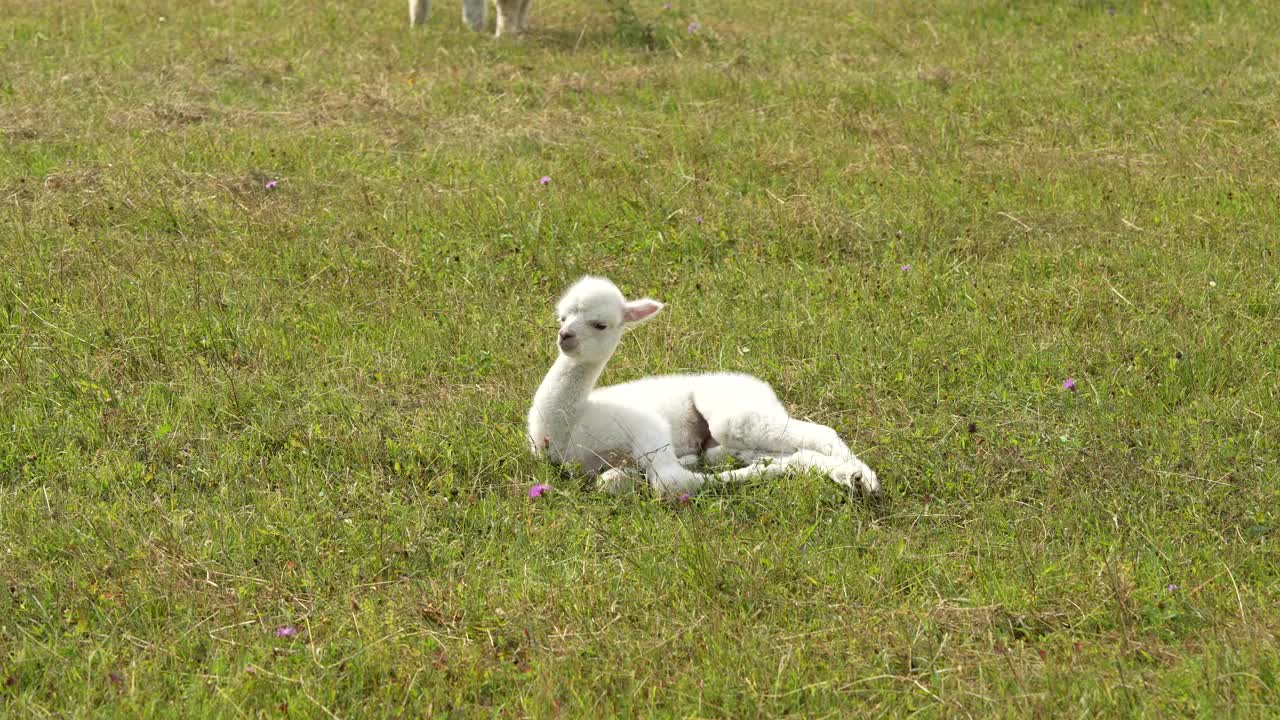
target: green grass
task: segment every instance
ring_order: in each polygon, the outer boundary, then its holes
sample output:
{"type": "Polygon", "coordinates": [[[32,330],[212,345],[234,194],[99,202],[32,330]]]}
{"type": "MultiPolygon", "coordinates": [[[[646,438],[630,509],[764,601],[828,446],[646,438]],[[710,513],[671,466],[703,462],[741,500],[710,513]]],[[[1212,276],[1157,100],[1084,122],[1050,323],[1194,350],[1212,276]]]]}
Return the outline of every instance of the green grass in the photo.
{"type": "Polygon", "coordinates": [[[401,1],[4,0],[0,27],[0,716],[465,717],[906,717],[1262,717],[1280,705],[1280,161],[1280,13],[1265,3],[675,0],[674,5],[536,0],[530,38],[500,43],[464,30],[451,0],[439,0],[430,25],[410,32],[401,1]],[[885,500],[868,504],[815,475],[722,488],[677,506],[642,493],[611,499],[527,456],[522,436],[526,404],[553,356],[552,302],[584,271],[670,303],[662,318],[626,339],[605,380],[683,369],[748,371],[771,382],[796,414],[833,425],[882,476],[885,500]],[[533,482],[555,484],[548,498],[528,499],[533,482]]]}

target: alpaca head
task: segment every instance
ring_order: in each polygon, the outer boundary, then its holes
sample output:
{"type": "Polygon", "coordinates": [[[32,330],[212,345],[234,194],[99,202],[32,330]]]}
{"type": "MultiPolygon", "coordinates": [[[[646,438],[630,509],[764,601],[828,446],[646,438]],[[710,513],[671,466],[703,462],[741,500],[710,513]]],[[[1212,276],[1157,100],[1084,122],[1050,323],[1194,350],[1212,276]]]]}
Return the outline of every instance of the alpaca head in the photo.
{"type": "Polygon", "coordinates": [[[558,348],[563,355],[580,362],[599,363],[606,362],[616,348],[624,331],[652,317],[663,307],[662,303],[648,298],[628,302],[621,292],[611,281],[601,277],[585,276],[568,289],[557,305],[557,316],[559,323],[558,348]]]}

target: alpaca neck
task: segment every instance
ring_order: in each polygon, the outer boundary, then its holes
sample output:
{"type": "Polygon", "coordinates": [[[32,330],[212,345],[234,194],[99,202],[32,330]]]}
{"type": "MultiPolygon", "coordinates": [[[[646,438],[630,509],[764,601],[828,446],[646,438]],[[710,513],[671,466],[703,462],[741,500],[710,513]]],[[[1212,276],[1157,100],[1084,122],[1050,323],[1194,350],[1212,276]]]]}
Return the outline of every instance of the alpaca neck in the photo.
{"type": "Polygon", "coordinates": [[[572,433],[583,413],[590,395],[604,367],[605,363],[584,363],[576,361],[564,355],[560,355],[546,376],[535,394],[529,418],[530,440],[537,450],[549,451],[553,455],[557,455],[568,446],[572,433]]]}

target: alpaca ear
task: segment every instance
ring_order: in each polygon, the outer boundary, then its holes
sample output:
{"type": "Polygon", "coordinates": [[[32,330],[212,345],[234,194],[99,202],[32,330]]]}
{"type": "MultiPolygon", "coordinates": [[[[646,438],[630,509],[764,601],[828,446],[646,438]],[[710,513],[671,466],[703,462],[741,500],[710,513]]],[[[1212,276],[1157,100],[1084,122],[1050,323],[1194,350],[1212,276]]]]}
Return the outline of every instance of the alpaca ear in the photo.
{"type": "Polygon", "coordinates": [[[625,302],[623,320],[626,325],[634,325],[645,321],[651,318],[659,312],[663,307],[662,303],[649,298],[645,298],[638,300],[625,302]]]}

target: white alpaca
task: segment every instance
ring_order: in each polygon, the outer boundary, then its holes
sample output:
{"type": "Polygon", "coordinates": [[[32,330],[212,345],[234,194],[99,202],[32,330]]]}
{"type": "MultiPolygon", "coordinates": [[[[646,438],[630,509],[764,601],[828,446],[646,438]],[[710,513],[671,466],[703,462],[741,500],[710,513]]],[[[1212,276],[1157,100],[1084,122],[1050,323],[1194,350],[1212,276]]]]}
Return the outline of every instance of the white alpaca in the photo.
{"type": "Polygon", "coordinates": [[[656,376],[594,390],[594,385],[626,330],[654,316],[664,305],[649,298],[628,302],[618,288],[607,279],[587,276],[575,283],[558,303],[560,354],[537,391],[527,420],[531,449],[556,464],[575,464],[599,479],[602,489],[616,494],[638,482],[637,468],[654,490],[666,495],[695,492],[708,482],[741,479],[757,474],[772,476],[794,469],[815,468],[846,487],[859,487],[865,495],[879,494],[880,486],[875,473],[855,456],[831,428],[790,417],[768,384],[748,375],[726,373],[656,376]],[[754,464],[714,475],[692,470],[702,461],[717,463],[727,456],[754,464]]]}
{"type": "MultiPolygon", "coordinates": [[[[495,32],[496,37],[523,33],[528,27],[528,13],[531,0],[495,0],[497,14],[495,32]]],[[[477,32],[482,31],[485,21],[486,9],[488,0],[463,0],[463,21],[477,32]]],[[[411,25],[417,25],[425,23],[430,13],[431,0],[409,0],[409,10],[411,25]]]]}

